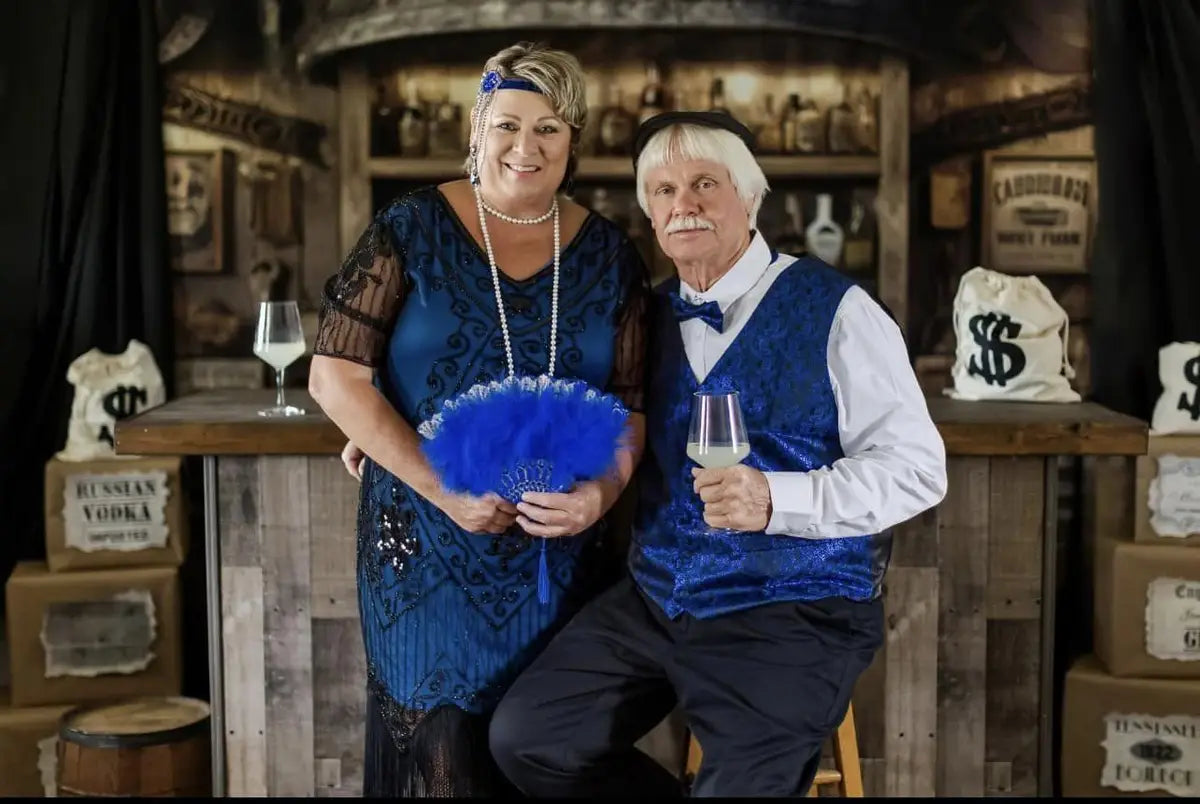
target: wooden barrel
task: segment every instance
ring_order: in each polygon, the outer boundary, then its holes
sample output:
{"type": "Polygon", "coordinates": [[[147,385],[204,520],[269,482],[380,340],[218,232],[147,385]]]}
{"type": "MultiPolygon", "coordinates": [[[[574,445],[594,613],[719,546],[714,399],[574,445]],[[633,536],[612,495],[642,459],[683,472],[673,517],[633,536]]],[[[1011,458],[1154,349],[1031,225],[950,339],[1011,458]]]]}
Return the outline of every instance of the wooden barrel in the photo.
{"type": "Polygon", "coordinates": [[[168,796],[211,797],[210,712],[207,702],[183,697],[145,697],[79,707],[64,713],[60,723],[57,751],[57,787],[59,796],[114,796],[137,797],[168,796]]]}

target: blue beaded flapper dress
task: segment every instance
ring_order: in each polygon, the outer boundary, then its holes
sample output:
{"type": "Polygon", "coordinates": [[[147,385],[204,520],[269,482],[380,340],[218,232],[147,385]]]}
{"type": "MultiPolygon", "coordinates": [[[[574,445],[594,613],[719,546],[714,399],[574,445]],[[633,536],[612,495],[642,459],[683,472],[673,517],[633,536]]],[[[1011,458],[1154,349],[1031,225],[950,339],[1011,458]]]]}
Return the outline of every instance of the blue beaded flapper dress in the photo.
{"type": "MultiPolygon", "coordinates": [[[[368,709],[364,785],[366,796],[478,796],[505,792],[486,745],[487,718],[510,683],[575,611],[607,582],[620,561],[605,546],[603,521],[583,535],[548,541],[549,603],[537,601],[538,542],[515,527],[503,536],[466,533],[437,508],[368,458],[364,462],[357,525],[359,607],[368,669],[368,709]]],[[[436,413],[444,402],[477,383],[504,378],[507,370],[490,269],[485,255],[438,188],[426,188],[403,195],[376,216],[340,269],[326,284],[321,324],[313,351],[373,366],[378,388],[414,430],[436,413]]],[[[556,377],[581,379],[620,398],[632,411],[642,410],[642,354],[647,291],[644,265],[630,241],[609,221],[590,213],[577,234],[562,244],[556,377]]],[[[535,376],[546,371],[553,272],[550,265],[525,281],[500,276],[517,374],[535,376]]]]}

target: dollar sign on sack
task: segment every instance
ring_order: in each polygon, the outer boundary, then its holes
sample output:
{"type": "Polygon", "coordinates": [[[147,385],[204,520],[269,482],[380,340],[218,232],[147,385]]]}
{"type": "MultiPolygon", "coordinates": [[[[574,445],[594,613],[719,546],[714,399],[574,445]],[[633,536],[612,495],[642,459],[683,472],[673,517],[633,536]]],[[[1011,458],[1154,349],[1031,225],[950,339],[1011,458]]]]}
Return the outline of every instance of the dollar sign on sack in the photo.
{"type": "Polygon", "coordinates": [[[1003,339],[1017,337],[1021,330],[1021,324],[1012,321],[1008,314],[989,312],[972,316],[969,321],[969,329],[980,349],[977,362],[976,355],[971,355],[968,366],[968,375],[981,377],[987,384],[1005,387],[1008,381],[1018,376],[1026,366],[1026,358],[1020,346],[1003,339]]]}
{"type": "Polygon", "coordinates": [[[1187,412],[1193,421],[1200,420],[1200,354],[1191,358],[1185,363],[1183,373],[1186,381],[1197,387],[1189,401],[1187,391],[1181,393],[1178,403],[1178,410],[1187,412]]]}
{"type": "MultiPolygon", "coordinates": [[[[145,405],[148,398],[147,389],[135,386],[119,385],[102,397],[102,409],[116,420],[122,419],[134,415],[138,410],[140,405],[145,405]]],[[[114,436],[107,425],[102,425],[97,439],[107,442],[110,446],[115,446],[114,436]]]]}

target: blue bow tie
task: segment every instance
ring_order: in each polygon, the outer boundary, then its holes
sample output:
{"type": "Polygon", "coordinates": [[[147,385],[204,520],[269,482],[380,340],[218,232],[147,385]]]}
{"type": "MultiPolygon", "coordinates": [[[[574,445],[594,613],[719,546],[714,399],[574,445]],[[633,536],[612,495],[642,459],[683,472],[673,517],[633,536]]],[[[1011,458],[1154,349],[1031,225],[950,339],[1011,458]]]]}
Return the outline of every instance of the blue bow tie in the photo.
{"type": "Polygon", "coordinates": [[[669,295],[671,304],[676,320],[680,322],[694,318],[699,318],[717,332],[723,332],[723,315],[717,302],[711,301],[700,304],[693,304],[682,299],[678,293],[672,291],[669,295]]]}

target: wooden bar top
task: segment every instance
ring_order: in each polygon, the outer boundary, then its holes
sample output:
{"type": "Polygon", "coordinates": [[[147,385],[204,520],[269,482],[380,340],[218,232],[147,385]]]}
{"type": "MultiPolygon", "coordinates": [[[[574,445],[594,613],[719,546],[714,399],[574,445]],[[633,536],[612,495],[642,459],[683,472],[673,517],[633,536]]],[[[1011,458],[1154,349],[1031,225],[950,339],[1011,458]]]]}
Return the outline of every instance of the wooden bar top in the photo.
{"type": "MultiPolygon", "coordinates": [[[[206,390],[182,397],[117,423],[115,437],[117,454],[219,455],[224,454],[338,454],[346,442],[344,437],[303,389],[287,389],[287,401],[306,410],[306,415],[281,419],[261,417],[255,411],[274,404],[274,390],[206,390]]],[[[951,455],[1141,455],[1147,450],[1148,423],[1089,402],[1069,403],[970,402],[931,396],[926,402],[951,455]]]]}

